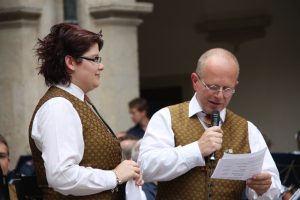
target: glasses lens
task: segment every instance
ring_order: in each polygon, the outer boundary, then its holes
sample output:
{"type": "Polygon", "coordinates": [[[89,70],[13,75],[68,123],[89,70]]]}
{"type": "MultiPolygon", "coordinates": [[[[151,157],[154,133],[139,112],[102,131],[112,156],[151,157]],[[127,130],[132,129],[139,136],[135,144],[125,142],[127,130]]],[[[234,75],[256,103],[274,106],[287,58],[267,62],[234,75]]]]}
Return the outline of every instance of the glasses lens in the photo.
{"type": "Polygon", "coordinates": [[[224,96],[228,97],[229,96],[233,94],[234,92],[234,90],[230,88],[227,88],[224,90],[223,91],[224,96]]]}
{"type": "Polygon", "coordinates": [[[207,87],[211,90],[211,91],[216,92],[220,91],[220,88],[222,87],[215,85],[211,85],[207,87]]]}
{"type": "Polygon", "coordinates": [[[0,152],[0,159],[3,159],[8,157],[9,156],[5,153],[0,152]]]}
{"type": "Polygon", "coordinates": [[[99,63],[101,63],[101,57],[98,56],[94,58],[94,62],[99,63]]]}

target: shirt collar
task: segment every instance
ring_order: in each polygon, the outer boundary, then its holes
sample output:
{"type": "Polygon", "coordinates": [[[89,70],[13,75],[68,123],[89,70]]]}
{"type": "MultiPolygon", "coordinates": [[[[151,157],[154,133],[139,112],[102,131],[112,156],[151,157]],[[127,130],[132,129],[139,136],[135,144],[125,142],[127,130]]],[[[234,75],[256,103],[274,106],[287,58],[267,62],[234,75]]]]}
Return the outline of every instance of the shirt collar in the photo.
{"type": "MultiPolygon", "coordinates": [[[[201,114],[203,110],[196,97],[196,93],[195,93],[191,100],[189,104],[189,115],[187,116],[191,117],[195,115],[195,114],[200,115],[201,115],[201,114]]],[[[224,108],[220,113],[220,117],[223,123],[225,121],[226,113],[226,108],[224,108]]]]}
{"type": "Polygon", "coordinates": [[[65,85],[59,84],[61,85],[57,85],[55,86],[71,94],[76,97],[82,101],[84,101],[84,95],[85,95],[84,93],[79,87],[72,83],[69,84],[71,85],[65,85]]]}

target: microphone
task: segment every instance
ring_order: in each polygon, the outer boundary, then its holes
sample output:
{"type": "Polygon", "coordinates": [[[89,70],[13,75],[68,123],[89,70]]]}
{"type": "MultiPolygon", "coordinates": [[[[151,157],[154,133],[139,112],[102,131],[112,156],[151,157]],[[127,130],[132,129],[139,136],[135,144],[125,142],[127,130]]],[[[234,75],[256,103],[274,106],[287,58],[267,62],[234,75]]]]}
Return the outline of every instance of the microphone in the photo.
{"type": "MultiPolygon", "coordinates": [[[[219,111],[213,111],[211,115],[211,125],[214,126],[218,126],[220,121],[220,115],[219,111]]],[[[213,161],[216,159],[215,156],[215,152],[213,152],[210,157],[209,159],[213,161]]]]}

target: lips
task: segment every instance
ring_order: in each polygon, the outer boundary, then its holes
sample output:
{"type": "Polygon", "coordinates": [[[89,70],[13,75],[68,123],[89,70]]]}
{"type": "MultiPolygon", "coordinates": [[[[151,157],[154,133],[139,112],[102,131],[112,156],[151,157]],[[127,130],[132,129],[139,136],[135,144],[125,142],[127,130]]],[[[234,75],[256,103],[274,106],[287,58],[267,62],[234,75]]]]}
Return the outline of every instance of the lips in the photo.
{"type": "Polygon", "coordinates": [[[208,102],[212,104],[218,106],[223,104],[219,102],[211,101],[209,100],[208,102]]]}

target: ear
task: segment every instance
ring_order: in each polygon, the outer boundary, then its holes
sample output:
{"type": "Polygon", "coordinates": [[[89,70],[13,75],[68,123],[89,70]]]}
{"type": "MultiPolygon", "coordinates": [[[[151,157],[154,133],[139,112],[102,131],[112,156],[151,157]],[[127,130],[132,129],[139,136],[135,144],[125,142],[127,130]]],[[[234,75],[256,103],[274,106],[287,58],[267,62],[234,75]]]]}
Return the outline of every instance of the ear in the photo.
{"type": "Polygon", "coordinates": [[[197,75],[194,71],[191,75],[191,79],[194,90],[195,91],[197,91],[197,89],[198,85],[197,87],[198,77],[197,75]]]}
{"type": "Polygon", "coordinates": [[[76,62],[75,61],[73,57],[68,55],[66,55],[64,61],[65,59],[65,64],[67,68],[67,70],[74,71],[75,71],[76,62]]]}
{"type": "Polygon", "coordinates": [[[240,83],[239,82],[237,79],[236,83],[235,87],[236,86],[240,83]]]}

